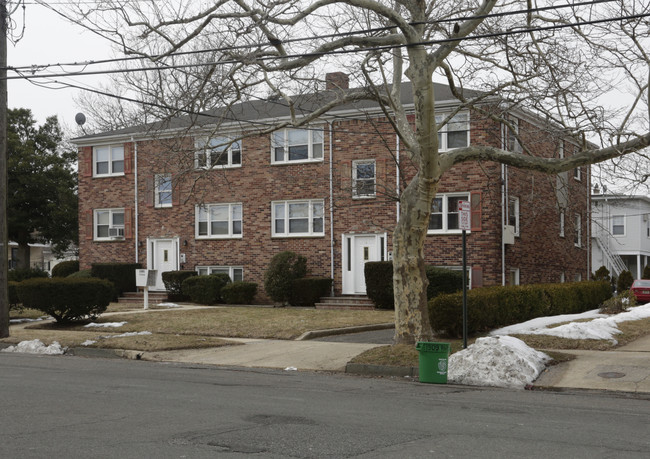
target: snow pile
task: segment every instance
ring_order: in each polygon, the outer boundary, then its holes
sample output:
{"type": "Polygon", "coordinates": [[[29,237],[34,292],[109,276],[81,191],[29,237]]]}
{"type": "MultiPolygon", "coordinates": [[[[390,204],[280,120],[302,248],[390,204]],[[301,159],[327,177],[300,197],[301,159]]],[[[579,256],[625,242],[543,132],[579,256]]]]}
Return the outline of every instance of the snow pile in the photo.
{"type": "Polygon", "coordinates": [[[147,335],[151,335],[152,333],[148,331],[144,331],[140,332],[129,332],[117,335],[113,335],[105,337],[101,337],[104,339],[115,338],[125,337],[136,336],[147,335]]]}
{"type": "Polygon", "coordinates": [[[160,303],[156,305],[160,307],[175,308],[180,308],[181,306],[175,303],[160,303]]]}
{"type": "Polygon", "coordinates": [[[117,322],[97,323],[92,322],[84,326],[84,327],[93,328],[95,327],[100,328],[118,328],[126,324],[128,322],[117,322]]]}
{"type": "Polygon", "coordinates": [[[87,340],[83,342],[82,341],[81,346],[89,346],[96,343],[98,341],[94,340],[87,340]]]}
{"type": "Polygon", "coordinates": [[[12,324],[17,324],[41,321],[45,319],[41,317],[42,318],[32,319],[27,318],[17,319],[10,319],[9,323],[12,324]]]}
{"type": "Polygon", "coordinates": [[[8,352],[25,353],[36,354],[57,355],[64,354],[66,348],[62,348],[58,342],[54,341],[50,346],[46,346],[38,338],[30,341],[22,341],[15,346],[11,346],[1,351],[4,352],[8,352]]]}
{"type": "Polygon", "coordinates": [[[448,373],[448,380],[452,383],[470,385],[517,388],[523,388],[527,385],[532,383],[544,369],[547,362],[551,360],[546,354],[536,351],[517,338],[506,336],[478,338],[475,343],[463,350],[454,354],[449,358],[448,373]]]}

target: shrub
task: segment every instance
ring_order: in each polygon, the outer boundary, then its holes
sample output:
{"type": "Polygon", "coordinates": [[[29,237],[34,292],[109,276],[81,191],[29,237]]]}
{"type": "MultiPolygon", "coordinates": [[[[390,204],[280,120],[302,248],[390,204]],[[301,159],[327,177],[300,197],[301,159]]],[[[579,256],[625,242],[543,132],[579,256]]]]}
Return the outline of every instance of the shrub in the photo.
{"type": "Polygon", "coordinates": [[[602,266],[596,270],[592,276],[592,280],[601,281],[611,281],[610,272],[605,266],[602,266]]]}
{"type": "Polygon", "coordinates": [[[222,301],[221,290],[225,285],[231,282],[229,275],[224,273],[215,274],[200,276],[192,276],[185,279],[182,283],[182,294],[190,298],[192,302],[200,304],[210,305],[218,303],[222,301]]]}
{"type": "Polygon", "coordinates": [[[225,285],[221,288],[221,297],[226,304],[252,304],[254,298],[257,292],[258,285],[255,283],[240,281],[232,282],[225,285]]]}
{"type": "Polygon", "coordinates": [[[285,251],[275,255],[271,260],[264,276],[264,288],[267,294],[273,301],[285,304],[289,301],[291,296],[292,280],[304,277],[307,273],[306,264],[306,257],[289,251],[285,251]]]}
{"type": "Polygon", "coordinates": [[[89,269],[84,269],[86,270],[81,270],[71,274],[66,277],[71,278],[92,278],[91,270],[89,269]]]}
{"type": "Polygon", "coordinates": [[[620,293],[630,289],[634,280],[633,276],[629,270],[625,270],[620,273],[617,282],[617,291],[620,293]]]}
{"type": "Polygon", "coordinates": [[[20,282],[27,279],[36,278],[47,278],[48,274],[47,272],[37,268],[22,268],[20,269],[14,269],[8,271],[8,281],[20,282]]]}
{"type": "MultiPolygon", "coordinates": [[[[468,305],[468,333],[473,334],[486,331],[543,316],[570,313],[576,313],[598,308],[606,300],[611,297],[611,289],[608,282],[588,282],[497,287],[486,287],[468,291],[467,297],[468,305]]],[[[429,301],[429,311],[432,328],[437,332],[441,332],[452,337],[462,336],[462,293],[441,295],[429,301]]]]}
{"type": "Polygon", "coordinates": [[[125,263],[93,263],[91,270],[91,276],[96,278],[109,280],[113,283],[116,291],[115,297],[122,294],[124,292],[132,292],[137,291],[135,279],[135,270],[141,268],[141,264],[125,263]]]}
{"type": "Polygon", "coordinates": [[[453,293],[462,290],[462,272],[441,268],[426,266],[426,275],[428,280],[427,295],[427,299],[430,299],[444,293],[453,293]]]}
{"type": "Polygon", "coordinates": [[[18,283],[13,281],[8,281],[7,285],[8,289],[8,302],[11,309],[18,309],[18,306],[20,303],[17,293],[16,287],[18,283]]]}
{"type": "Polygon", "coordinates": [[[624,312],[630,307],[636,306],[637,304],[636,298],[630,290],[604,301],[600,308],[599,312],[603,314],[616,314],[624,312]]]}
{"type": "Polygon", "coordinates": [[[67,323],[87,318],[93,319],[105,311],[110,301],[113,290],[113,284],[106,280],[97,279],[53,278],[51,279],[29,279],[16,285],[18,296],[23,306],[39,310],[55,318],[58,323],[67,323]]]}
{"type": "Polygon", "coordinates": [[[319,301],[321,297],[326,296],[330,293],[333,279],[329,278],[320,278],[313,277],[307,278],[294,279],[292,283],[292,291],[289,303],[294,306],[313,306],[319,301]]]}
{"type": "Polygon", "coordinates": [[[79,260],[70,260],[68,261],[63,261],[59,263],[52,268],[52,277],[67,277],[72,274],[79,271],[79,260]]]}
{"type": "Polygon", "coordinates": [[[185,279],[198,275],[197,271],[170,271],[162,273],[162,279],[167,291],[168,299],[172,301],[182,301],[188,298],[182,294],[182,284],[185,279]]]}
{"type": "Polygon", "coordinates": [[[644,268],[642,276],[642,279],[650,279],[650,265],[646,265],[644,268]]]}
{"type": "Polygon", "coordinates": [[[378,261],[376,262],[368,262],[365,264],[364,271],[366,286],[366,294],[373,302],[378,309],[394,309],[393,276],[393,266],[391,261],[378,261]]]}

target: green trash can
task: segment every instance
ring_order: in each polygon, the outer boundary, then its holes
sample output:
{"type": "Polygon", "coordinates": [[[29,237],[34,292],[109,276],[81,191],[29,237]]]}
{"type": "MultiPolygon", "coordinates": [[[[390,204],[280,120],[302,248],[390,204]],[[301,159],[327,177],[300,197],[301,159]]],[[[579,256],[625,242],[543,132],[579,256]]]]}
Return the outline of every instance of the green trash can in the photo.
{"type": "Polygon", "coordinates": [[[425,383],[447,384],[448,359],[450,351],[450,344],[446,343],[424,342],[418,342],[415,349],[419,351],[419,381],[425,383]]]}

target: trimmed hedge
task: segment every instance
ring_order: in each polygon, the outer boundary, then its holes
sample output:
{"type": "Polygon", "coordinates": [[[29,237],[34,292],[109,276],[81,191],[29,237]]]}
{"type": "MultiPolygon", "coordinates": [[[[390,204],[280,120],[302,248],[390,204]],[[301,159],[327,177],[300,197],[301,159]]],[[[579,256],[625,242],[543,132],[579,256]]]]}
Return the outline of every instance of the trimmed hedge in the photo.
{"type": "MultiPolygon", "coordinates": [[[[467,297],[468,307],[468,334],[474,334],[544,316],[574,313],[578,313],[597,308],[612,295],[610,284],[605,281],[588,281],[579,283],[545,284],[500,287],[485,287],[468,291],[467,297]]],[[[429,301],[429,312],[431,324],[434,331],[453,337],[462,337],[462,293],[441,295],[429,301]]]]}
{"type": "Polygon", "coordinates": [[[189,277],[182,282],[182,294],[190,298],[191,301],[199,304],[210,305],[222,302],[221,289],[227,284],[231,282],[229,275],[224,273],[217,273],[215,274],[189,277]]]}
{"type": "Polygon", "coordinates": [[[241,281],[237,281],[226,284],[222,287],[220,292],[223,300],[226,304],[252,304],[254,298],[257,292],[258,285],[255,283],[241,281]]]}
{"type": "Polygon", "coordinates": [[[8,281],[7,285],[8,289],[8,301],[10,308],[17,308],[18,304],[20,304],[20,301],[18,297],[17,292],[16,286],[18,285],[18,282],[12,281],[8,281]]]}
{"type": "Polygon", "coordinates": [[[37,268],[22,268],[20,269],[13,269],[8,271],[8,281],[20,282],[27,279],[36,278],[48,278],[49,276],[47,272],[37,268]]]}
{"type": "Polygon", "coordinates": [[[72,274],[79,271],[79,260],[69,260],[67,261],[63,261],[59,263],[52,268],[52,277],[67,277],[72,274]]]}
{"type": "Polygon", "coordinates": [[[319,301],[321,297],[329,295],[333,281],[331,278],[306,278],[294,279],[292,283],[292,291],[289,303],[293,306],[313,306],[319,301]]]}
{"type": "Polygon", "coordinates": [[[181,271],[170,271],[162,273],[162,279],[167,291],[168,299],[172,301],[182,301],[188,298],[182,294],[182,284],[185,279],[198,275],[197,271],[191,271],[183,270],[181,271]]]}
{"type": "Polygon", "coordinates": [[[264,288],[266,293],[273,301],[285,304],[290,300],[293,280],[304,277],[307,273],[306,262],[306,257],[290,251],[285,251],[277,254],[272,258],[266,271],[264,277],[264,288]]]}
{"type": "Polygon", "coordinates": [[[16,285],[17,294],[23,306],[41,311],[53,317],[60,323],[68,323],[88,318],[93,319],[105,311],[111,299],[113,292],[113,284],[106,280],[96,279],[52,278],[50,279],[29,279],[16,285]]]}
{"type": "Polygon", "coordinates": [[[71,274],[66,278],[92,278],[91,270],[89,269],[84,269],[86,270],[81,270],[71,274]]]}
{"type": "Polygon", "coordinates": [[[462,290],[462,270],[458,271],[430,266],[426,266],[426,275],[428,280],[427,295],[427,299],[431,299],[441,294],[454,293],[462,290]]]}
{"type": "Polygon", "coordinates": [[[116,295],[120,295],[124,292],[133,292],[137,291],[135,276],[135,269],[141,269],[141,263],[93,263],[91,269],[91,276],[96,278],[109,280],[113,283],[116,291],[116,295]]]}

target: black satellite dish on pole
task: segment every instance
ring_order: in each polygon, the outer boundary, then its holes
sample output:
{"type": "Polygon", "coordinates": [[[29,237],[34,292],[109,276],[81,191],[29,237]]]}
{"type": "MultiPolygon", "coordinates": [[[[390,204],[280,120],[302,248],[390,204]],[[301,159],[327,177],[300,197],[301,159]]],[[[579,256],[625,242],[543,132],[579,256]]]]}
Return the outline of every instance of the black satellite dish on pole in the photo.
{"type": "Polygon", "coordinates": [[[75,120],[77,124],[81,127],[85,124],[86,120],[86,118],[84,114],[80,112],[75,115],[75,120]]]}

